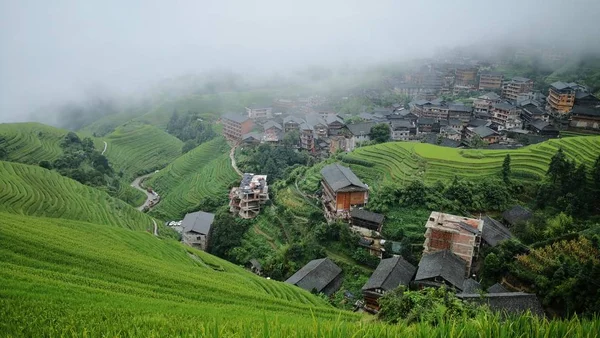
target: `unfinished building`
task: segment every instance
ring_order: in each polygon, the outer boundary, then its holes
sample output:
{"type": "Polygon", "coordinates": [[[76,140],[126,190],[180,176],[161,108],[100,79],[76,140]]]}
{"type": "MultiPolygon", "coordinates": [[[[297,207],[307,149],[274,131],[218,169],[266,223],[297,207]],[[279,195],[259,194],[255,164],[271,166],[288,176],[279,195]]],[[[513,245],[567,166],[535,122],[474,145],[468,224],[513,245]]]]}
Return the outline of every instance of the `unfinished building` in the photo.
{"type": "Polygon", "coordinates": [[[470,218],[437,212],[432,212],[426,224],[425,238],[423,255],[445,250],[449,250],[467,263],[465,273],[465,277],[469,275],[474,259],[477,257],[481,241],[481,237],[484,224],[484,220],[470,218]]]}
{"type": "Polygon", "coordinates": [[[266,203],[269,199],[268,192],[267,175],[256,175],[252,173],[244,173],[239,187],[232,188],[229,196],[230,200],[230,212],[236,213],[243,218],[248,219],[256,217],[260,211],[262,205],[266,203]]]}

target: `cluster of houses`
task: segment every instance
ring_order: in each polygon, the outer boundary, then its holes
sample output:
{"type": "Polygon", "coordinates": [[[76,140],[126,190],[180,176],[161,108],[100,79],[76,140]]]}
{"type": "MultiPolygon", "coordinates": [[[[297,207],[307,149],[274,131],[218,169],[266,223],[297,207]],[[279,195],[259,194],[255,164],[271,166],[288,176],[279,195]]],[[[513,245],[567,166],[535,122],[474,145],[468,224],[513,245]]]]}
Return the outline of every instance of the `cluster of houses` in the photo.
{"type": "Polygon", "coordinates": [[[476,64],[458,64],[441,63],[428,65],[415,72],[394,80],[392,85],[394,92],[412,97],[411,110],[417,117],[412,135],[422,132],[429,132],[429,126],[442,136],[461,134],[463,140],[471,138],[476,134],[492,143],[507,141],[506,131],[512,131],[516,133],[541,135],[545,137],[556,137],[558,133],[557,127],[568,127],[563,123],[566,119],[570,127],[596,130],[600,130],[600,100],[592,95],[585,86],[575,83],[554,82],[550,85],[548,95],[544,96],[534,90],[534,83],[531,79],[520,77],[505,78],[502,73],[491,71],[476,64]],[[476,98],[471,107],[459,103],[445,102],[437,97],[444,95],[455,95],[465,92],[471,93],[477,91],[487,93],[476,98]],[[454,131],[444,131],[446,125],[454,131]],[[459,119],[463,125],[457,125],[459,119]]]}
{"type": "Polygon", "coordinates": [[[285,135],[292,132],[297,133],[296,146],[301,149],[314,153],[326,154],[335,152],[339,149],[346,151],[351,151],[359,144],[364,141],[368,141],[371,129],[376,123],[372,122],[352,124],[347,125],[339,115],[329,110],[325,111],[295,112],[290,114],[272,113],[272,108],[255,108],[249,108],[246,115],[232,113],[222,116],[221,121],[223,125],[223,134],[229,140],[243,144],[257,144],[261,143],[278,144],[283,143],[285,135]]]}
{"type": "MultiPolygon", "coordinates": [[[[433,211],[424,225],[425,237],[421,261],[416,267],[398,255],[383,259],[362,289],[363,299],[357,302],[365,311],[376,313],[379,309],[378,299],[386,293],[401,286],[414,289],[444,286],[455,291],[458,297],[466,301],[489,305],[491,309],[513,312],[531,311],[538,314],[544,314],[536,295],[513,290],[513,286],[496,284],[485,290],[475,279],[481,266],[480,249],[485,246],[493,247],[512,237],[509,227],[523,221],[527,221],[532,215],[530,211],[517,205],[504,213],[501,222],[487,216],[480,219],[459,216],[433,211]]],[[[368,201],[368,187],[348,168],[336,163],[322,168],[322,200],[324,212],[328,219],[347,219],[352,230],[360,235],[359,245],[369,248],[370,253],[381,258],[384,251],[385,240],[380,237],[385,216],[361,209],[368,201]]],[[[329,296],[339,290],[343,281],[343,273],[341,268],[328,258],[322,258],[310,262],[289,278],[286,282],[312,292],[323,293],[329,296]]]]}

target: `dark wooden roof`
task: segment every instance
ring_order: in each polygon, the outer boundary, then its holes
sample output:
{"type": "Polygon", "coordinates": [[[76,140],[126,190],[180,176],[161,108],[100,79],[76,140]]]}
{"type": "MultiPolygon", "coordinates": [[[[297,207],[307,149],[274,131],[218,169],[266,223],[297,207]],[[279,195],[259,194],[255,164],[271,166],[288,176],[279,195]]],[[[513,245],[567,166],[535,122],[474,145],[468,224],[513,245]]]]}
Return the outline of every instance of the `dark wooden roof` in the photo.
{"type": "Polygon", "coordinates": [[[419,264],[416,276],[415,281],[425,280],[437,277],[441,277],[457,289],[462,290],[463,286],[467,262],[448,250],[444,250],[433,253],[423,255],[419,264]]]}
{"type": "Polygon", "coordinates": [[[496,246],[500,241],[507,240],[513,237],[509,229],[502,224],[498,221],[490,217],[486,216],[482,218],[484,222],[484,226],[482,232],[482,238],[485,242],[491,246],[496,246]]]}
{"type": "Polygon", "coordinates": [[[392,290],[396,288],[400,285],[406,285],[408,286],[414,275],[416,270],[414,266],[405,260],[400,256],[390,258],[381,260],[378,266],[361,290],[378,289],[380,288],[386,291],[392,290]]]}
{"type": "Polygon", "coordinates": [[[544,316],[544,312],[541,304],[535,294],[531,294],[520,292],[506,292],[504,293],[493,293],[481,295],[479,293],[465,294],[457,294],[457,297],[466,301],[478,304],[487,304],[492,311],[503,312],[510,314],[519,314],[529,311],[533,314],[540,316],[544,316]]]}
{"type": "Polygon", "coordinates": [[[532,212],[518,205],[515,205],[510,209],[502,213],[502,216],[505,221],[512,225],[516,224],[520,222],[524,222],[528,220],[533,216],[532,212]]]}
{"type": "Polygon", "coordinates": [[[382,223],[384,219],[384,215],[364,210],[356,208],[355,208],[351,210],[350,214],[352,218],[354,218],[364,220],[375,223],[380,224],[382,223]]]}
{"type": "Polygon", "coordinates": [[[496,283],[487,289],[487,293],[505,293],[509,291],[499,283],[496,283]]]}
{"type": "Polygon", "coordinates": [[[202,211],[191,213],[186,214],[182,222],[183,232],[193,232],[201,234],[208,235],[210,231],[215,215],[211,213],[207,213],[202,211]]]}
{"type": "Polygon", "coordinates": [[[336,163],[326,166],[321,170],[321,174],[326,183],[336,192],[341,191],[367,191],[367,186],[348,168],[336,163]]]}
{"type": "Polygon", "coordinates": [[[317,290],[315,291],[320,292],[337,277],[342,273],[341,268],[334,263],[328,258],[324,258],[311,261],[299,270],[293,275],[285,281],[286,283],[293,284],[308,291],[317,290]]]}
{"type": "Polygon", "coordinates": [[[465,279],[463,283],[462,292],[466,294],[478,293],[483,290],[481,286],[478,282],[471,278],[467,278],[469,279],[465,279]]]}

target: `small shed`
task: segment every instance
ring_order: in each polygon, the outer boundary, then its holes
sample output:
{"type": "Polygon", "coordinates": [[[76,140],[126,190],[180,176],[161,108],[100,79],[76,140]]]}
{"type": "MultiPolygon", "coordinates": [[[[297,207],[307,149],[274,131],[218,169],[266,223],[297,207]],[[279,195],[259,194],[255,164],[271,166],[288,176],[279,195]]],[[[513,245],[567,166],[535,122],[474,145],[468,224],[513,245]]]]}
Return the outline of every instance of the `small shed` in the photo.
{"type": "Polygon", "coordinates": [[[252,272],[260,276],[261,274],[262,276],[262,266],[260,262],[257,259],[253,258],[247,262],[246,267],[248,269],[252,272]]]}
{"type": "Polygon", "coordinates": [[[420,260],[415,278],[415,284],[421,287],[437,287],[445,285],[456,289],[462,291],[465,278],[465,274],[467,266],[467,262],[447,249],[429,254],[424,254],[420,260]]]}
{"type": "Polygon", "coordinates": [[[375,312],[379,310],[378,299],[387,292],[397,288],[401,285],[408,286],[410,283],[415,273],[416,269],[415,267],[400,256],[396,256],[388,259],[383,259],[378,266],[362,289],[365,305],[367,309],[375,312]]]}
{"type": "Polygon", "coordinates": [[[384,215],[364,210],[357,208],[353,208],[350,213],[352,225],[359,227],[365,228],[379,232],[381,232],[381,228],[384,220],[384,215]]]}
{"type": "Polygon", "coordinates": [[[324,258],[311,261],[286,280],[285,282],[299,287],[310,292],[321,293],[330,296],[340,288],[342,283],[342,269],[328,258],[324,258]]]}
{"type": "Polygon", "coordinates": [[[522,292],[505,292],[501,293],[490,293],[481,295],[480,293],[458,294],[457,297],[465,301],[479,305],[488,305],[491,310],[505,314],[521,314],[529,311],[533,314],[539,316],[544,316],[544,312],[540,302],[536,295],[522,292]]]}
{"type": "Polygon", "coordinates": [[[509,229],[500,222],[490,217],[486,216],[482,218],[484,222],[484,226],[482,232],[482,238],[485,244],[489,246],[494,247],[499,244],[500,241],[511,239],[513,236],[509,229]]]}
{"type": "Polygon", "coordinates": [[[533,215],[533,213],[527,209],[519,205],[515,205],[510,209],[502,213],[503,222],[510,227],[520,223],[528,221],[533,215]]]}

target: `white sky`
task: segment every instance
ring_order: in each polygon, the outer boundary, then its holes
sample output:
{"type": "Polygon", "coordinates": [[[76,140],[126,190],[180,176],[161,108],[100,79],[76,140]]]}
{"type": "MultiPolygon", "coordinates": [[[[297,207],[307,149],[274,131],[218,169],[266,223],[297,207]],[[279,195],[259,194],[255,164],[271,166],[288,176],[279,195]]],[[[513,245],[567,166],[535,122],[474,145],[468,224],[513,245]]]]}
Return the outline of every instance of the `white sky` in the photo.
{"type": "Polygon", "coordinates": [[[576,46],[600,47],[600,1],[548,1],[506,0],[502,2],[477,0],[439,1],[339,0],[261,1],[181,1],[91,0],[87,1],[29,0],[0,0],[0,122],[18,120],[32,109],[40,105],[78,97],[88,88],[99,85],[116,90],[136,92],[166,77],[214,69],[256,73],[278,71],[310,65],[360,64],[428,55],[438,47],[451,47],[478,41],[512,36],[521,39],[547,40],[557,38],[574,41],[576,46]]]}

